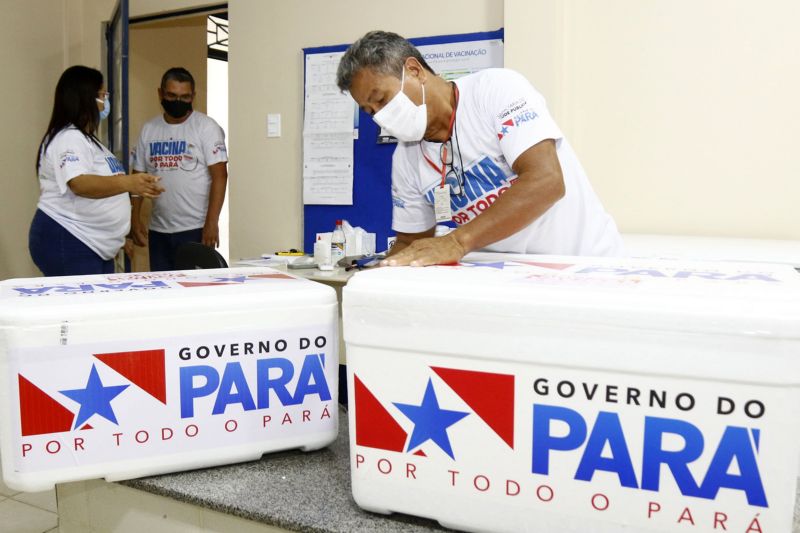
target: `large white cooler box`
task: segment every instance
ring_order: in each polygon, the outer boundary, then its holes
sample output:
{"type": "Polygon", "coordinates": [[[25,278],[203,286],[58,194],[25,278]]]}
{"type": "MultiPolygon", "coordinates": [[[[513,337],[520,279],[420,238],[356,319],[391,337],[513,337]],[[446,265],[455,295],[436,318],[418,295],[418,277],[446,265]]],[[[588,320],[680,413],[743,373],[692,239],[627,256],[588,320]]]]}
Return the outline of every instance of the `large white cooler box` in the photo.
{"type": "Polygon", "coordinates": [[[344,289],[343,313],[348,369],[352,485],[356,503],[375,512],[401,512],[432,518],[447,526],[474,531],[753,531],[790,532],[800,447],[800,273],[781,265],[479,254],[457,265],[422,268],[388,268],[358,273],[344,289]]]}
{"type": "Polygon", "coordinates": [[[15,490],[40,491],[60,482],[102,477],[115,480],[256,459],[264,453],[291,448],[316,449],[331,443],[337,435],[338,319],[336,295],[331,288],[267,268],[249,268],[4,280],[0,285],[0,454],[5,482],[15,490]]]}

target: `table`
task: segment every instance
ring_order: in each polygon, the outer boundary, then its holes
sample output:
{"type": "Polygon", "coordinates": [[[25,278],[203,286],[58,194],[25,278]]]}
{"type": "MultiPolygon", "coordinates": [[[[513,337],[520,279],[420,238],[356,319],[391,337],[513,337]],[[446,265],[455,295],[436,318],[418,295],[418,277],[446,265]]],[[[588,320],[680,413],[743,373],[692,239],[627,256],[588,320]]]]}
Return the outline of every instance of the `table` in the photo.
{"type": "Polygon", "coordinates": [[[113,483],[102,481],[77,482],[58,486],[61,532],[84,531],[111,531],[146,530],[150,533],[165,531],[235,531],[258,532],[295,531],[325,533],[379,532],[392,533],[415,533],[448,531],[433,521],[402,515],[380,515],[363,511],[357,507],[351,496],[347,411],[340,409],[339,438],[326,449],[306,453],[296,450],[267,455],[257,461],[113,483]],[[195,518],[198,514],[207,518],[195,518]]]}

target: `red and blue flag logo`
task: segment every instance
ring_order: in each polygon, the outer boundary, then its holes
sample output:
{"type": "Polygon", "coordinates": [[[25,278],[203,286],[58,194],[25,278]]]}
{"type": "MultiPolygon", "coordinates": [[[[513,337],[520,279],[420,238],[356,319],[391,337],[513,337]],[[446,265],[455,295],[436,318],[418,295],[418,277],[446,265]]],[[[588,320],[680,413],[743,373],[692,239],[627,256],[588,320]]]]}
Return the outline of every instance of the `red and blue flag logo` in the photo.
{"type": "Polygon", "coordinates": [[[94,428],[87,422],[96,415],[114,424],[119,425],[112,403],[131,386],[137,387],[162,404],[167,404],[164,349],[98,354],[93,354],[97,361],[92,364],[85,386],[71,389],[59,390],[60,394],[78,404],[79,408],[77,414],[22,374],[18,374],[21,433],[22,437],[65,432],[77,429],[87,430],[94,428]],[[120,375],[121,379],[111,382],[101,380],[97,367],[98,362],[110,368],[120,375]]]}
{"type": "Polygon", "coordinates": [[[504,136],[508,135],[510,132],[510,128],[514,128],[515,124],[513,119],[509,119],[501,123],[500,130],[497,134],[498,136],[498,140],[502,140],[504,136]]]}
{"type": "Polygon", "coordinates": [[[487,429],[512,450],[514,449],[514,410],[515,384],[513,375],[455,369],[431,366],[425,389],[422,397],[378,398],[356,373],[354,377],[354,388],[356,431],[356,445],[426,457],[432,448],[439,449],[455,461],[458,451],[458,443],[452,443],[447,430],[469,417],[478,417],[487,429]],[[468,406],[468,410],[446,408],[441,405],[440,396],[449,392],[454,393],[468,406]],[[388,407],[393,405],[404,419],[397,420],[388,407]],[[410,433],[403,428],[414,425],[410,433]]]}

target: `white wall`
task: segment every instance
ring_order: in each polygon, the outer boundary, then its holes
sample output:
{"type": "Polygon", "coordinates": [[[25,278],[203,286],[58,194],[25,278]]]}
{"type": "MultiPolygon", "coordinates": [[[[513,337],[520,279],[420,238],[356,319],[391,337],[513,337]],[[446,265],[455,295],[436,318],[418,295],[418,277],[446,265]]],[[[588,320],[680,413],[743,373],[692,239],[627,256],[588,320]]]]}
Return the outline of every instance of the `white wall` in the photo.
{"type": "MultiPolygon", "coordinates": [[[[800,161],[794,155],[800,134],[800,34],[795,28],[800,16],[800,4],[794,0],[768,0],[758,3],[742,0],[606,0],[484,0],[388,3],[360,0],[285,2],[231,1],[231,133],[231,256],[237,258],[301,243],[300,173],[302,101],[302,47],[350,42],[372,28],[391,29],[409,37],[506,28],[506,65],[523,71],[547,97],[554,114],[576,148],[596,189],[624,231],[800,239],[800,210],[795,207],[800,194],[800,161]],[[283,116],[283,138],[266,140],[266,113],[279,111],[283,116]]],[[[4,179],[0,181],[0,278],[36,275],[27,251],[27,228],[39,195],[32,160],[49,115],[53,89],[60,73],[72,63],[100,67],[100,23],[111,13],[115,0],[2,0],[5,30],[0,33],[0,64],[6,74],[0,93],[5,105],[0,140],[5,149],[4,179]]],[[[132,16],[214,4],[195,0],[132,0],[132,16]]]]}
{"type": "MultiPolygon", "coordinates": [[[[27,235],[38,197],[38,184],[34,168],[36,150],[49,120],[55,85],[63,70],[72,65],[81,64],[104,70],[101,54],[103,37],[101,24],[110,18],[117,0],[0,0],[0,8],[3,14],[3,30],[0,34],[0,66],[4,72],[3,83],[0,87],[0,98],[4,103],[2,117],[4,126],[0,132],[0,144],[5,147],[3,161],[4,175],[0,182],[0,279],[40,275],[30,258],[27,248],[27,235]]],[[[138,16],[219,3],[194,0],[131,0],[131,16],[138,16]]]]}
{"type": "Polygon", "coordinates": [[[794,0],[747,1],[743,0],[608,0],[601,2],[589,0],[506,0],[506,65],[524,72],[544,93],[559,124],[572,142],[596,189],[623,231],[787,239],[800,239],[800,159],[795,155],[800,137],[800,51],[800,4],[794,0]]]}
{"type": "MultiPolygon", "coordinates": [[[[226,143],[229,139],[228,114],[228,62],[209,58],[207,62],[207,114],[218,123],[225,133],[226,143]]],[[[228,262],[230,257],[229,250],[230,242],[229,219],[229,187],[226,191],[225,201],[219,216],[219,244],[218,251],[228,262]]]]}
{"type": "Polygon", "coordinates": [[[129,137],[132,148],[144,123],[155,116],[163,113],[157,93],[162,76],[168,68],[180,66],[189,70],[195,79],[197,96],[194,105],[195,110],[206,112],[207,65],[206,24],[207,16],[201,15],[187,18],[171,19],[131,25],[129,33],[129,137]]]}
{"type": "Polygon", "coordinates": [[[3,103],[0,143],[3,147],[3,175],[0,181],[0,279],[41,275],[30,259],[27,245],[28,230],[38,200],[39,188],[34,166],[37,148],[50,117],[55,86],[63,70],[71,65],[82,64],[100,69],[101,21],[107,19],[115,0],[3,0],[0,5],[3,16],[3,29],[0,33],[0,66],[3,72],[3,82],[0,86],[0,99],[3,103]]]}
{"type": "MultiPolygon", "coordinates": [[[[4,83],[0,84],[0,98],[11,105],[5,105],[2,114],[4,127],[0,131],[0,143],[3,147],[3,178],[0,182],[0,278],[34,275],[38,272],[30,259],[27,247],[27,230],[33,215],[38,197],[38,183],[34,167],[37,147],[49,119],[53,90],[63,66],[62,42],[63,28],[61,5],[54,5],[54,17],[46,17],[38,24],[30,27],[28,11],[18,2],[15,9],[4,9],[4,31],[0,32],[0,61],[4,74],[4,83]],[[18,50],[28,50],[24,55],[17,54],[18,50]]],[[[44,8],[52,3],[47,0],[35,0],[27,3],[31,10],[44,8]]]]}
{"type": "Polygon", "coordinates": [[[231,89],[230,110],[230,203],[231,259],[302,245],[301,162],[302,101],[303,93],[302,48],[317,46],[350,43],[368,31],[378,29],[394,31],[409,37],[493,30],[503,25],[503,3],[499,0],[449,0],[437,2],[410,0],[401,3],[360,0],[308,0],[301,2],[258,2],[247,0],[229,0],[230,37],[229,80],[231,89]],[[282,116],[282,137],[266,139],[266,115],[279,112],[282,116]]]}

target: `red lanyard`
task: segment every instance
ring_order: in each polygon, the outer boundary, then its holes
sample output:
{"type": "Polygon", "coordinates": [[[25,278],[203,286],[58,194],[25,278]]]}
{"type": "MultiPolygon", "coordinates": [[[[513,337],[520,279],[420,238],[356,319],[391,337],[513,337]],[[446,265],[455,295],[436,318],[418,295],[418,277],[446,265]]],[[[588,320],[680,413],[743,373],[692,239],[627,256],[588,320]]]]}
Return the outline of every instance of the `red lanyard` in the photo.
{"type": "MultiPolygon", "coordinates": [[[[444,188],[446,181],[446,172],[447,150],[446,144],[443,143],[441,153],[441,167],[435,164],[427,155],[422,148],[422,144],[420,144],[420,149],[426,161],[433,169],[441,174],[441,183],[440,187],[444,188]]],[[[455,101],[455,105],[449,123],[449,137],[452,136],[453,128],[455,121],[456,114],[459,98],[459,93],[457,85],[453,82],[455,101]]]]}

